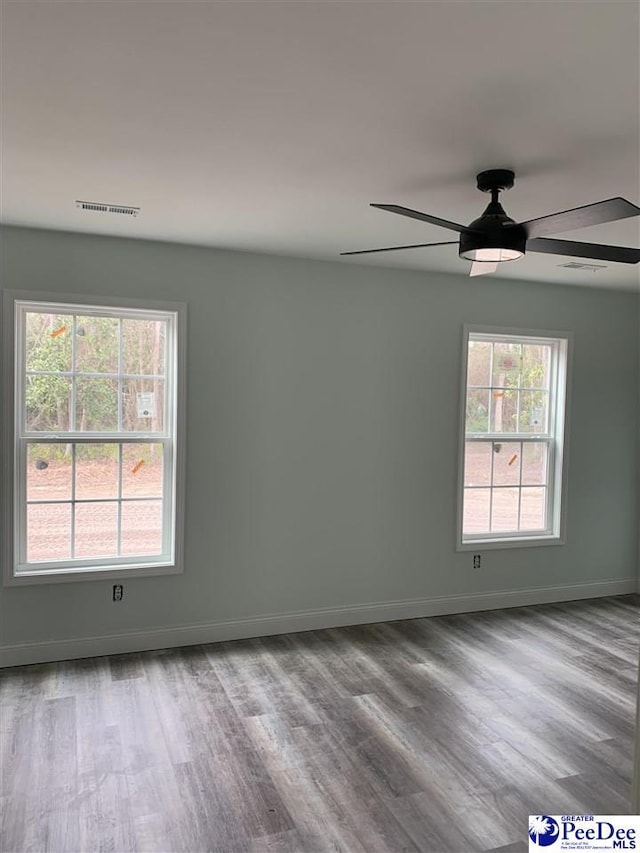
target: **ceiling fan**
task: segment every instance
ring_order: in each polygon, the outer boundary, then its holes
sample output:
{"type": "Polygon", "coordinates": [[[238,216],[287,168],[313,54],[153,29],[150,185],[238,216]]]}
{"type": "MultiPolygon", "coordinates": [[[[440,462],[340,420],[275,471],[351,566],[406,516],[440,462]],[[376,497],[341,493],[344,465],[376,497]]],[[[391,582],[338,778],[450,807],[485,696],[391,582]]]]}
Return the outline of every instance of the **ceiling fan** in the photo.
{"type": "MultiPolygon", "coordinates": [[[[472,261],[470,276],[493,273],[500,263],[522,258],[526,251],[633,264],[640,262],[640,249],[545,238],[549,235],[640,215],[640,208],[621,197],[617,197],[519,223],[508,217],[498,199],[500,192],[511,188],[514,184],[515,172],[504,169],[492,169],[477,174],[477,186],[479,190],[491,193],[491,201],[481,216],[466,226],[397,205],[372,204],[373,207],[436,225],[459,233],[459,256],[472,261]]],[[[340,253],[342,255],[355,255],[454,244],[458,241],[442,242],[389,247],[340,253]]]]}

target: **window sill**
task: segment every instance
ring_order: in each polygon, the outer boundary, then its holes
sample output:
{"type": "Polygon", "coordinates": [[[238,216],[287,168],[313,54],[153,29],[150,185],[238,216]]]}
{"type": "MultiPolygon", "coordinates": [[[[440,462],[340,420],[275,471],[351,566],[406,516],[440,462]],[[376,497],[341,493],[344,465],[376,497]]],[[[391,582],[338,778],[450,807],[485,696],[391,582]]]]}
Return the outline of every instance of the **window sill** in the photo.
{"type": "Polygon", "coordinates": [[[460,552],[471,551],[480,551],[500,549],[517,549],[542,546],[560,546],[565,544],[564,538],[557,535],[487,539],[465,540],[456,544],[456,551],[460,552]]]}
{"type": "Polygon", "coordinates": [[[113,566],[70,569],[56,569],[40,570],[32,569],[11,574],[5,578],[5,586],[25,586],[29,585],[92,581],[97,580],[121,580],[133,578],[150,577],[183,573],[183,566],[175,562],[167,563],[121,566],[113,566]]]}

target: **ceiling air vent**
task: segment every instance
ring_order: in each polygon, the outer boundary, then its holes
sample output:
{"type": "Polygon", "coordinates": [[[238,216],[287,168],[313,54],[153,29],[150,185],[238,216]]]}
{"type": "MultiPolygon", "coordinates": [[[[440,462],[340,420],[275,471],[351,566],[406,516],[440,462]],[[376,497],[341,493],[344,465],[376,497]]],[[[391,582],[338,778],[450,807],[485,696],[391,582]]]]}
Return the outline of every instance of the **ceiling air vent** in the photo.
{"type": "Polygon", "coordinates": [[[594,272],[607,268],[606,265],[587,264],[578,262],[568,262],[557,266],[562,267],[569,269],[578,270],[586,270],[594,272]]]}
{"type": "Polygon", "coordinates": [[[103,203],[79,200],[76,200],[76,206],[82,210],[86,210],[111,213],[116,214],[122,214],[135,217],[139,214],[141,208],[137,207],[118,205],[114,205],[103,203]]]}

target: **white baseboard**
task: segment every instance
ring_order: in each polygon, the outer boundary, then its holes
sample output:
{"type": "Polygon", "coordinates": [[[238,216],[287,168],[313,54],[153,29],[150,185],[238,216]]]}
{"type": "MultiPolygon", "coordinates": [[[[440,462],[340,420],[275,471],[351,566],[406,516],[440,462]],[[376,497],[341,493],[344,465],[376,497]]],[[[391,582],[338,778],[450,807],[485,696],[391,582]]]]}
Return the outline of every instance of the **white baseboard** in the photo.
{"type": "Polygon", "coordinates": [[[218,622],[167,627],[110,635],[0,646],[0,667],[5,667],[202,644],[344,626],[505,608],[636,593],[637,578],[552,587],[545,587],[378,603],[264,616],[218,622]]]}

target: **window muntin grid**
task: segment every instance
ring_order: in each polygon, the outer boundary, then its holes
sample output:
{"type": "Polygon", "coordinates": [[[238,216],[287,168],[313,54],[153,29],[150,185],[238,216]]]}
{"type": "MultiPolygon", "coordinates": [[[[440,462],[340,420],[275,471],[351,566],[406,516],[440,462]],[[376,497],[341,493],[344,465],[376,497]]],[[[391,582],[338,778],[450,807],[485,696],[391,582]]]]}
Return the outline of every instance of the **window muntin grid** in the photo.
{"type": "Polygon", "coordinates": [[[45,562],[57,559],[56,543],[63,545],[70,561],[82,557],[120,557],[132,552],[133,539],[139,540],[140,554],[161,555],[163,550],[161,517],[164,499],[163,478],[163,446],[160,442],[145,443],[136,441],[126,444],[105,443],[39,444],[27,441],[26,490],[27,521],[26,536],[26,563],[45,562]],[[131,530],[123,529],[123,512],[126,519],[132,517],[135,502],[139,505],[139,515],[146,508],[146,516],[139,519],[147,524],[133,536],[131,530]],[[61,519],[62,507],[68,507],[66,534],[61,519]],[[91,541],[96,539],[109,544],[97,551],[91,541]],[[148,510],[154,508],[160,509],[160,518],[153,518],[148,510]]]}
{"type": "Polygon", "coordinates": [[[509,439],[504,441],[482,440],[465,442],[464,485],[465,511],[463,533],[476,533],[539,532],[548,528],[548,509],[547,500],[550,477],[552,448],[550,440],[534,441],[516,441],[509,439]],[[487,501],[487,523],[483,526],[474,521],[467,509],[470,501],[473,508],[484,496],[487,501]],[[476,464],[480,455],[486,455],[481,467],[476,464]],[[469,493],[478,492],[472,499],[469,493]]]}
{"type": "Polygon", "coordinates": [[[22,374],[24,378],[21,412],[21,434],[90,432],[105,433],[138,432],[163,434],[168,388],[166,370],[170,317],[145,312],[109,314],[104,310],[64,313],[56,309],[29,310],[25,306],[21,312],[20,329],[24,343],[22,374]],[[57,407],[53,420],[43,420],[42,401],[55,396],[57,407]],[[153,403],[150,417],[140,418],[140,403],[146,399],[153,403]],[[139,338],[137,347],[131,346],[136,332],[139,338]]]}

